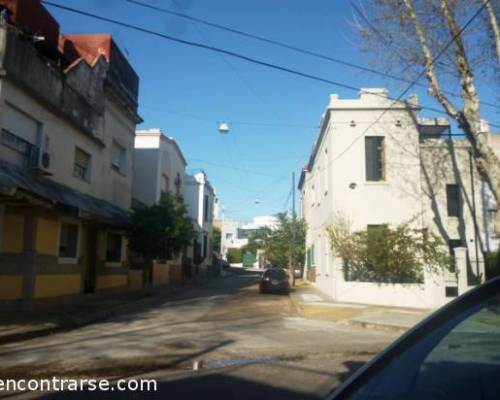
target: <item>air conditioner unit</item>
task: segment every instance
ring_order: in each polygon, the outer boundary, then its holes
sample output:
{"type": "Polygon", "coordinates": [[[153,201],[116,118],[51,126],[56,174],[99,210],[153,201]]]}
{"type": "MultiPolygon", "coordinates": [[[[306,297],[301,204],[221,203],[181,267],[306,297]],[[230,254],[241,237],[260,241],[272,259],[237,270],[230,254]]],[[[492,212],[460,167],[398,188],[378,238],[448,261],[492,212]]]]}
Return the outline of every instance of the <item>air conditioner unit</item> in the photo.
{"type": "Polygon", "coordinates": [[[49,151],[49,141],[48,136],[45,135],[42,140],[41,146],[39,147],[33,146],[30,150],[28,156],[28,162],[30,169],[40,175],[53,175],[50,171],[51,163],[51,157],[49,151]]]}

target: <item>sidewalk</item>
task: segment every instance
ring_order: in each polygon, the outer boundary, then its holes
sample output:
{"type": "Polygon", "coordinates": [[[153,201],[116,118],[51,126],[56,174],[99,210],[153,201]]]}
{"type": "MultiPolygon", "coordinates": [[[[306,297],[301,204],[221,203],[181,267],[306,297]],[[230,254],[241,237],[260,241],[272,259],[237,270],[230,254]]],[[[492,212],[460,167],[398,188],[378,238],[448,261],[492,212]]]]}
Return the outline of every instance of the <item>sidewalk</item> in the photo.
{"type": "Polygon", "coordinates": [[[359,304],[343,303],[335,302],[310,283],[298,281],[296,286],[290,295],[291,299],[300,315],[306,318],[335,321],[347,324],[362,326],[368,328],[385,329],[403,332],[412,327],[432,313],[432,310],[422,310],[392,307],[359,304]]]}
{"type": "MultiPolygon", "coordinates": [[[[81,302],[60,306],[56,312],[52,309],[37,309],[30,311],[0,311],[0,345],[22,341],[74,329],[86,325],[102,321],[124,312],[132,312],[145,307],[151,307],[171,301],[185,301],[193,293],[192,289],[203,285],[190,284],[159,287],[112,295],[91,297],[81,302]]],[[[226,273],[225,277],[231,276],[231,273],[226,273]]]]}

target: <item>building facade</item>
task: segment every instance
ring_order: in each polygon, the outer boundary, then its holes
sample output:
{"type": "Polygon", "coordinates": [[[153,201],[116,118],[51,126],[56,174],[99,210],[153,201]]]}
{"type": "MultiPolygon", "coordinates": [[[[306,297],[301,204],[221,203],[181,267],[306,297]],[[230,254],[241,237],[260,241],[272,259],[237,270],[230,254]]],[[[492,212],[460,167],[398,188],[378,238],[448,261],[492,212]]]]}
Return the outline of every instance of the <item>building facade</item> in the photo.
{"type": "Polygon", "coordinates": [[[132,195],[134,200],[145,205],[150,206],[159,201],[162,193],[171,193],[181,195],[184,193],[184,179],[187,163],[178,145],[175,141],[173,137],[168,137],[159,129],[151,129],[149,130],[141,130],[136,132],[134,154],[135,158],[134,167],[134,178],[132,195]]]}
{"type": "Polygon", "coordinates": [[[191,259],[193,263],[193,269],[186,272],[191,275],[204,276],[211,272],[213,257],[213,227],[215,195],[215,190],[209,181],[205,172],[200,172],[193,175],[185,174],[184,199],[188,209],[188,213],[192,220],[197,235],[193,242],[193,246],[188,249],[187,253],[187,257],[191,259]]]}
{"type": "Polygon", "coordinates": [[[8,7],[10,16],[0,26],[0,65],[2,72],[0,85],[0,302],[8,306],[77,297],[87,293],[121,290],[128,286],[128,263],[124,230],[128,222],[128,212],[131,202],[134,133],[136,124],[141,120],[137,113],[137,105],[139,78],[109,35],[61,35],[56,21],[38,1],[0,1],[0,5],[8,7]],[[32,31],[46,38],[41,44],[29,39],[32,31]]]}
{"type": "Polygon", "coordinates": [[[485,204],[482,188],[484,183],[475,167],[471,148],[466,140],[453,140],[449,122],[445,119],[419,119],[420,108],[416,97],[396,102],[388,98],[388,92],[383,89],[362,89],[359,99],[342,99],[333,94],[322,120],[319,136],[308,164],[302,174],[299,184],[302,200],[302,214],[307,223],[306,247],[307,258],[306,267],[314,272],[316,284],[322,291],[339,301],[426,308],[436,307],[484,279],[483,251],[488,228],[484,220],[485,204]],[[408,223],[414,228],[430,230],[440,237],[453,254],[460,258],[463,268],[455,273],[444,271],[440,273],[424,271],[424,281],[412,284],[380,284],[350,280],[343,261],[333,254],[326,230],[340,214],[349,220],[353,231],[365,230],[376,226],[408,223]]]}

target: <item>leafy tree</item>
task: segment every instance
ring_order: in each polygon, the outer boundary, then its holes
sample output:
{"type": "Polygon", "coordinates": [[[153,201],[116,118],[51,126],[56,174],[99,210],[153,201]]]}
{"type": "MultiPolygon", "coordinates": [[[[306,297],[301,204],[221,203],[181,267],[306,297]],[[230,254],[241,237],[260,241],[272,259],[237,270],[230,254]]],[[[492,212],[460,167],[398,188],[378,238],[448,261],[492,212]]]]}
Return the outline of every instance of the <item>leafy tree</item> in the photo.
{"type": "Polygon", "coordinates": [[[213,251],[219,253],[220,253],[221,249],[221,229],[217,227],[214,227],[213,230],[213,251]]]}
{"type": "MultiPolygon", "coordinates": [[[[484,112],[485,104],[481,100],[476,78],[480,77],[488,79],[486,84],[487,90],[498,88],[500,69],[500,2],[495,0],[367,0],[359,3],[361,8],[353,5],[358,15],[357,26],[362,36],[365,48],[373,53],[376,64],[384,63],[386,70],[398,74],[403,81],[411,82],[424,71],[427,79],[429,92],[452,119],[456,121],[470,142],[474,151],[476,166],[483,177],[489,184],[497,201],[500,201],[500,161],[489,144],[487,134],[481,122],[481,116],[484,112]]],[[[500,212],[496,224],[500,226],[500,212]]]]}
{"type": "Polygon", "coordinates": [[[434,269],[441,268],[452,268],[453,260],[440,238],[424,229],[413,229],[407,224],[400,224],[393,228],[383,225],[376,228],[352,233],[348,219],[338,215],[334,222],[327,230],[330,240],[331,247],[336,256],[344,260],[345,275],[347,280],[387,283],[418,283],[423,282],[424,268],[434,269]]]}
{"type": "Polygon", "coordinates": [[[129,242],[129,248],[149,261],[156,259],[171,259],[187,246],[190,245],[195,236],[195,232],[191,221],[187,215],[187,209],[181,197],[176,195],[168,194],[164,194],[158,203],[148,207],[134,209],[131,216],[131,225],[128,232],[129,242]]]}
{"type": "Polygon", "coordinates": [[[271,263],[279,266],[285,268],[292,262],[292,268],[298,266],[302,266],[305,259],[305,242],[306,224],[303,219],[284,213],[280,213],[276,215],[277,219],[277,225],[273,230],[267,227],[260,230],[252,239],[249,243],[255,243],[265,251],[266,257],[271,263]]]}

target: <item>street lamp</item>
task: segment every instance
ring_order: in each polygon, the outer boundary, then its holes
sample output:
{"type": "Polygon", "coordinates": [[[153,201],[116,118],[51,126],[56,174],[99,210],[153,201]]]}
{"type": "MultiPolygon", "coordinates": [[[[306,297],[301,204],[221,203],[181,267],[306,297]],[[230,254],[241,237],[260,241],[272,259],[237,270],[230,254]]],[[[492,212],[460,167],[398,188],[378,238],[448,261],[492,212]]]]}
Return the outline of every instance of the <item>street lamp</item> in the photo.
{"type": "Polygon", "coordinates": [[[220,122],[218,129],[221,134],[228,134],[230,130],[229,124],[226,122],[222,122],[221,124],[220,122]]]}

